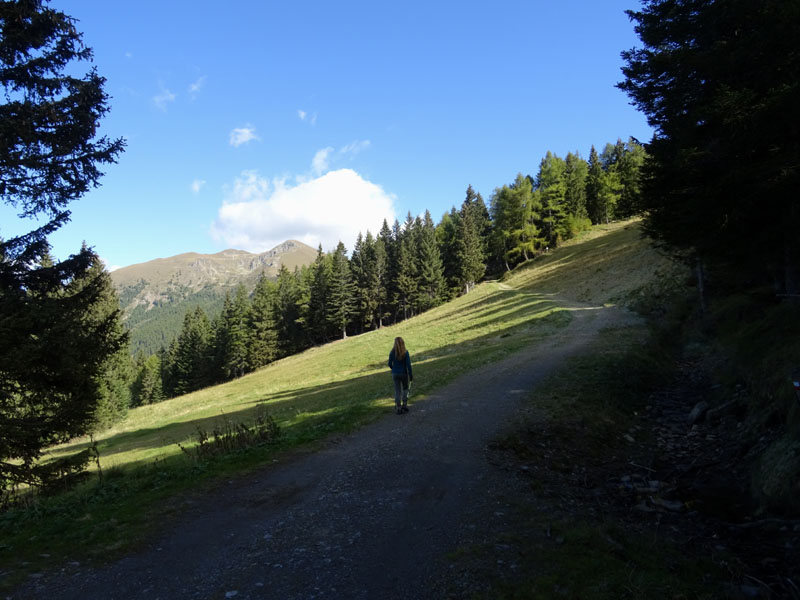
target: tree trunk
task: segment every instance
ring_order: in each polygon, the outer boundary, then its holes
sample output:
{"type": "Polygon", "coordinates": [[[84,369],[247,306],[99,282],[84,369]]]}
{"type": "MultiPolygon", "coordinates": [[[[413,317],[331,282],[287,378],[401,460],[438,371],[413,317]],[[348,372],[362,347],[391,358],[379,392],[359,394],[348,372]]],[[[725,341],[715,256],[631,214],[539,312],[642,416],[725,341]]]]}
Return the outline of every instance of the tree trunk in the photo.
{"type": "Polygon", "coordinates": [[[696,260],[696,272],[698,284],[701,314],[705,314],[706,312],[705,278],[705,272],[702,259],[699,255],[696,260]]]}

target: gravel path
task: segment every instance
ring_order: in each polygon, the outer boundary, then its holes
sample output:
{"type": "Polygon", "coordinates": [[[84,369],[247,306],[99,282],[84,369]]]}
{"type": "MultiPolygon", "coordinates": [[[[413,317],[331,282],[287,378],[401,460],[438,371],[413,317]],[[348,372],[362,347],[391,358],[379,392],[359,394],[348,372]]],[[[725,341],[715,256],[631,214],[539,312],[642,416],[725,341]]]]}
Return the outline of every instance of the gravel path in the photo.
{"type": "MultiPolygon", "coordinates": [[[[461,544],[473,542],[505,516],[501,491],[508,478],[485,461],[485,444],[500,431],[518,409],[522,398],[570,355],[577,353],[604,327],[623,321],[628,316],[615,308],[578,309],[571,324],[542,345],[529,347],[502,361],[470,373],[416,405],[411,398],[411,411],[403,416],[392,414],[349,436],[331,441],[322,451],[276,463],[259,474],[236,481],[186,505],[185,512],[156,539],[137,552],[104,567],[66,566],[61,572],[30,581],[9,598],[108,599],[292,599],[337,598],[360,599],[441,598],[454,582],[446,556],[461,544]]],[[[387,395],[391,384],[387,374],[387,395]]]]}

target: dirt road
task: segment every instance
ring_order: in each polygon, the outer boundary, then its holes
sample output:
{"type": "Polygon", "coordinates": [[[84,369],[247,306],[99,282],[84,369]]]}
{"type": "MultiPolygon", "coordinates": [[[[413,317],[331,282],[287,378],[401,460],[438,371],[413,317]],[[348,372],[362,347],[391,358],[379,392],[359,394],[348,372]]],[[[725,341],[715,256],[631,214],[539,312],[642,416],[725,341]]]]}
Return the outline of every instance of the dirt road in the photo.
{"type": "MultiPolygon", "coordinates": [[[[539,346],[527,348],[502,361],[470,373],[418,404],[411,398],[411,411],[404,415],[388,414],[379,422],[329,444],[319,452],[278,463],[187,504],[183,515],[140,551],[101,568],[67,564],[62,572],[31,580],[10,598],[110,599],[269,598],[291,599],[334,598],[366,599],[441,598],[454,577],[447,556],[461,544],[475,542],[506,517],[502,491],[508,479],[485,461],[485,446],[514,415],[524,397],[569,356],[579,352],[601,329],[630,317],[612,308],[575,309],[573,323],[539,346]]],[[[497,568],[515,568],[500,561],[497,568]]],[[[391,385],[387,374],[387,395],[391,385]]]]}

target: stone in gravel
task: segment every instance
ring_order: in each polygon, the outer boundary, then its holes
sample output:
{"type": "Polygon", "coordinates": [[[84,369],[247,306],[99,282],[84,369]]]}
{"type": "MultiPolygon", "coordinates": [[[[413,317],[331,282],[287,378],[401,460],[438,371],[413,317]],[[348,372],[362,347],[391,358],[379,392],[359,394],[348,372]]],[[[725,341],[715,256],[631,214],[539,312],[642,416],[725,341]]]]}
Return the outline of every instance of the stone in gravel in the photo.
{"type": "Polygon", "coordinates": [[[688,425],[694,425],[702,421],[709,409],[709,404],[705,401],[699,401],[695,406],[689,414],[687,418],[688,425]]]}

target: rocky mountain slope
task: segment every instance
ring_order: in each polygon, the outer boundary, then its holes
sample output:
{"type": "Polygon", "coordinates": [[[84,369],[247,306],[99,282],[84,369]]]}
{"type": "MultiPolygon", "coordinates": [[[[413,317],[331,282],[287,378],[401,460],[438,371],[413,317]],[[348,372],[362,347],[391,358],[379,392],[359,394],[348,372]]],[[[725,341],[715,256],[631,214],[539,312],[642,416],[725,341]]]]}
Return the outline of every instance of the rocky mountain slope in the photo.
{"type": "Polygon", "coordinates": [[[240,283],[251,289],[263,271],[267,277],[276,277],[282,265],[290,270],[313,262],[317,251],[304,243],[294,240],[289,240],[266,252],[257,254],[231,249],[214,254],[186,253],[167,258],[162,258],[122,268],[111,273],[112,280],[119,296],[125,322],[131,331],[132,350],[150,353],[169,343],[179,330],[186,310],[199,306],[213,314],[221,305],[226,293],[232,292],[240,283]]]}

